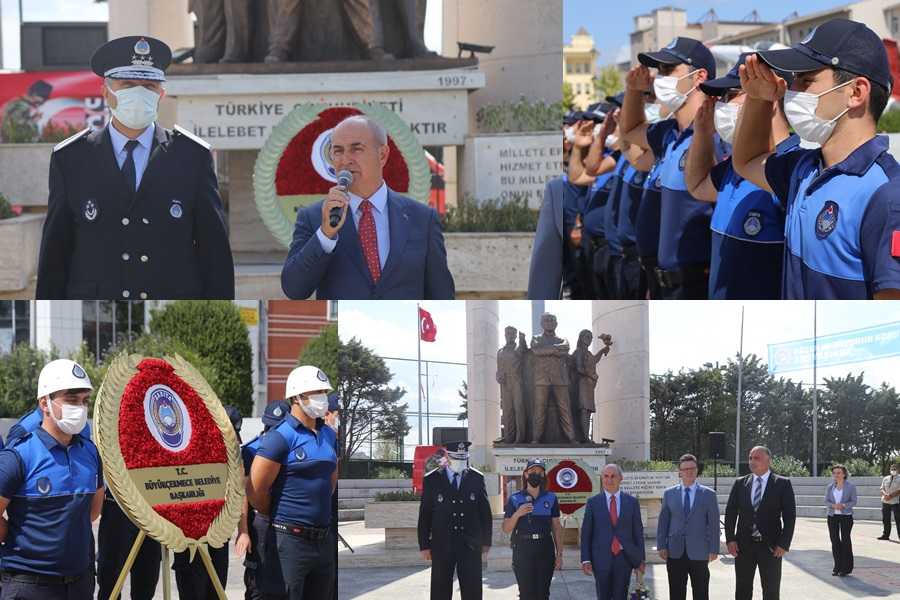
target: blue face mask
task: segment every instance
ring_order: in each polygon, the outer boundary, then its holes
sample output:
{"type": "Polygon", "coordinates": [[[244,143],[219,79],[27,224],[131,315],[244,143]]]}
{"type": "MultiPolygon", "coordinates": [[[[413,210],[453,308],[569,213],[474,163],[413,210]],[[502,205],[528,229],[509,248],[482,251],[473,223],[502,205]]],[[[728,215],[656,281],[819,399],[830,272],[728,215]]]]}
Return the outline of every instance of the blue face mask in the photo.
{"type": "Polygon", "coordinates": [[[131,87],[114,91],[108,88],[111,95],[117,99],[117,108],[110,107],[112,115],[121,123],[128,128],[138,130],[144,129],[156,120],[160,98],[160,94],[141,86],[131,87]]]}

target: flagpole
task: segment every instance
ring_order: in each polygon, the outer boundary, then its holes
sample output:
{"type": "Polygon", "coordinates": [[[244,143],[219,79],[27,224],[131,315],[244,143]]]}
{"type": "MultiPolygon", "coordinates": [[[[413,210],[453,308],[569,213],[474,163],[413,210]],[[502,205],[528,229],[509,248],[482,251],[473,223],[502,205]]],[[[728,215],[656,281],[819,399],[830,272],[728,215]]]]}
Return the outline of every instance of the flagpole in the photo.
{"type": "Polygon", "coordinates": [[[423,445],[422,426],[422,397],[421,374],[421,316],[418,302],[416,311],[417,319],[417,325],[416,329],[417,333],[418,358],[417,363],[418,411],[418,427],[419,431],[418,442],[419,447],[423,445]]]}
{"type": "Polygon", "coordinates": [[[425,383],[426,387],[425,391],[426,391],[425,403],[426,411],[426,424],[427,438],[429,442],[429,446],[432,442],[431,438],[430,419],[430,404],[429,400],[430,392],[428,387],[429,385],[429,363],[430,362],[426,361],[426,379],[425,383]]]}
{"type": "Polygon", "coordinates": [[[817,384],[817,304],[814,299],[814,338],[813,387],[813,405],[812,442],[812,459],[813,463],[811,468],[812,476],[817,476],[817,384]]]}

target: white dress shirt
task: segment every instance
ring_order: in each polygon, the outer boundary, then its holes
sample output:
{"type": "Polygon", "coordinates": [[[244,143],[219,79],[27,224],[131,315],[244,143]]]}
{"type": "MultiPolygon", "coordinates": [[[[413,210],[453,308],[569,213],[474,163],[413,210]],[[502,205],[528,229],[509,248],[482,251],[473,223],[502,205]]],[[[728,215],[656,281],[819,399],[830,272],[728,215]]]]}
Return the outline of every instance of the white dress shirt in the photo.
{"type": "MultiPolygon", "coordinates": [[[[135,164],[136,180],[136,190],[140,185],[143,174],[149,161],[149,157],[155,132],[155,123],[151,123],[136,139],[139,143],[132,151],[133,159],[135,164]]],[[[128,153],[124,146],[130,139],[118,131],[111,123],[107,127],[110,132],[110,136],[118,165],[121,170],[128,153]]]]}
{"type": "MultiPolygon", "coordinates": [[[[382,270],[390,250],[390,236],[387,203],[388,197],[386,183],[382,182],[381,187],[367,199],[373,204],[372,213],[376,229],[376,234],[378,246],[379,260],[382,270]]],[[[358,232],[362,212],[359,207],[364,199],[350,192],[350,203],[347,209],[351,213],[355,226],[358,232]]],[[[320,226],[316,233],[323,250],[327,253],[332,253],[337,244],[339,237],[339,231],[333,240],[324,235],[320,226]]]]}

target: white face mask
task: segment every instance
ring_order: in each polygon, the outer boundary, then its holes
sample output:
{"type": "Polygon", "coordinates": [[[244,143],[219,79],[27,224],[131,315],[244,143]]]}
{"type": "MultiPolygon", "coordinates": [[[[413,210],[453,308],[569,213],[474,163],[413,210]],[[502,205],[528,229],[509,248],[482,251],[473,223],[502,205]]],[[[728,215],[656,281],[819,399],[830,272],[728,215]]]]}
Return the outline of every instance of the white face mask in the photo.
{"type": "Polygon", "coordinates": [[[742,105],[718,102],[715,108],[714,117],[715,128],[724,142],[731,144],[733,139],[738,116],[738,111],[742,105]]]}
{"type": "Polygon", "coordinates": [[[310,417],[315,419],[323,417],[327,411],[328,399],[328,395],[323,393],[321,394],[314,394],[306,396],[308,400],[308,406],[304,405],[302,401],[300,403],[302,410],[310,417]]]}
{"type": "Polygon", "coordinates": [[[116,92],[108,88],[111,95],[117,99],[117,108],[110,107],[112,115],[127,128],[139,130],[144,129],[156,120],[160,98],[159,94],[142,86],[121,89],[116,92]]]}
{"type": "Polygon", "coordinates": [[[661,104],[645,104],[644,111],[645,109],[645,116],[648,123],[657,123],[660,119],[660,112],[661,104]]]}
{"type": "Polygon", "coordinates": [[[696,88],[692,88],[687,94],[681,94],[677,89],[678,82],[682,79],[692,76],[695,72],[691,72],[681,77],[656,75],[654,82],[654,90],[659,104],[674,112],[681,108],[688,96],[696,88]]]}
{"type": "Polygon", "coordinates": [[[608,135],[605,141],[605,146],[608,148],[612,149],[613,145],[614,145],[618,142],[619,138],[613,134],[609,134],[611,135],[608,135]]]}
{"type": "Polygon", "coordinates": [[[87,422],[88,410],[88,406],[80,406],[60,405],[52,402],[62,410],[62,419],[57,419],[52,408],[48,406],[52,419],[62,432],[71,435],[79,433],[83,430],[87,422]]]}
{"type": "Polygon", "coordinates": [[[832,119],[828,121],[815,116],[819,97],[853,82],[849,81],[834,87],[819,94],[813,94],[804,92],[786,91],[784,98],[784,113],[790,124],[801,138],[806,141],[823,145],[828,139],[834,130],[837,120],[849,111],[849,107],[832,119]]]}
{"type": "Polygon", "coordinates": [[[575,134],[573,126],[568,126],[564,128],[564,133],[567,141],[574,144],[575,138],[575,134]]]}
{"type": "Polygon", "coordinates": [[[896,476],[898,472],[897,470],[893,470],[893,468],[890,472],[892,476],[896,476]]]}
{"type": "Polygon", "coordinates": [[[456,473],[460,473],[467,468],[468,464],[468,459],[452,459],[448,461],[447,468],[456,473]]]}

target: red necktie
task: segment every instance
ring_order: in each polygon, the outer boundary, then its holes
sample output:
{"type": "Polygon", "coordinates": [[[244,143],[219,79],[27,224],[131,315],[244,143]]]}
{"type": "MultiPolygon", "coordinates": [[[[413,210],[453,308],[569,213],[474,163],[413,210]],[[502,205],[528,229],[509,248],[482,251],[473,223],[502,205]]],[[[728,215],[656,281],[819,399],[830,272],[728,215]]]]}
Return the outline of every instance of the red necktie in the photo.
{"type": "Polygon", "coordinates": [[[367,264],[374,284],[377,284],[381,274],[381,269],[378,251],[378,244],[375,224],[372,212],[373,204],[368,200],[363,200],[360,205],[361,215],[359,223],[359,237],[367,264]]]}
{"type": "MultiPolygon", "coordinates": [[[[617,516],[616,499],[614,495],[610,497],[610,516],[613,526],[615,526],[617,522],[617,516]]],[[[611,546],[611,550],[614,555],[618,555],[621,551],[621,546],[619,541],[614,534],[613,540],[611,546]]]]}

